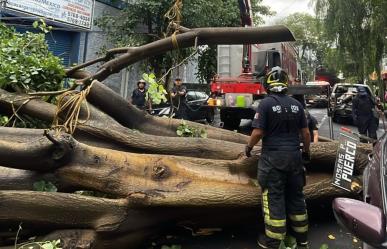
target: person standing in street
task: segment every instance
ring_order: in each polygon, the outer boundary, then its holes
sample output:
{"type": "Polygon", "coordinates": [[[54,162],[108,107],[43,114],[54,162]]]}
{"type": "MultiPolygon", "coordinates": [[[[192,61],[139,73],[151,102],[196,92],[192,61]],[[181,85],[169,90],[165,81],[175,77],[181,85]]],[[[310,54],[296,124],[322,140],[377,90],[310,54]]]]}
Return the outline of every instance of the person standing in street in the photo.
{"type": "Polygon", "coordinates": [[[262,149],[258,167],[258,181],[262,190],[262,206],[266,233],[258,237],[258,248],[266,248],[277,249],[288,233],[296,238],[298,248],[309,248],[307,235],[308,229],[308,219],[303,188],[305,184],[305,173],[303,165],[303,159],[310,160],[310,135],[303,106],[296,100],[286,95],[288,80],[287,73],[279,67],[274,67],[265,77],[265,86],[268,96],[260,102],[252,124],[253,130],[248,143],[245,148],[245,155],[250,158],[252,149],[262,138],[262,149]],[[301,139],[303,143],[302,152],[300,145],[301,139]]]}
{"type": "Polygon", "coordinates": [[[137,83],[137,88],[134,90],[133,90],[131,98],[131,103],[141,110],[145,110],[146,108],[146,88],[145,90],[146,83],[144,80],[140,79],[137,83]]]}
{"type": "Polygon", "coordinates": [[[305,109],[306,119],[307,117],[307,123],[312,143],[317,143],[318,141],[319,134],[318,131],[318,122],[316,118],[308,111],[310,110],[305,109]]]}
{"type": "Polygon", "coordinates": [[[318,131],[318,126],[317,128],[318,123],[317,119],[313,116],[307,108],[306,105],[304,95],[302,95],[296,94],[298,95],[293,95],[292,97],[301,103],[302,107],[303,106],[307,121],[307,124],[309,131],[312,143],[317,143],[319,134],[318,131]]]}
{"type": "MultiPolygon", "coordinates": [[[[354,123],[358,128],[359,133],[373,139],[377,140],[377,133],[376,133],[379,121],[378,112],[375,101],[367,92],[366,88],[360,85],[357,90],[358,90],[358,94],[354,98],[352,102],[352,111],[353,119],[354,123]]],[[[361,142],[368,142],[362,139],[361,139],[361,142]]]]}
{"type": "Polygon", "coordinates": [[[182,86],[182,82],[181,78],[176,78],[174,82],[174,86],[171,91],[170,96],[171,96],[173,105],[176,112],[175,114],[175,118],[177,118],[187,120],[188,118],[187,114],[186,97],[187,92],[186,88],[183,84],[182,86]]]}

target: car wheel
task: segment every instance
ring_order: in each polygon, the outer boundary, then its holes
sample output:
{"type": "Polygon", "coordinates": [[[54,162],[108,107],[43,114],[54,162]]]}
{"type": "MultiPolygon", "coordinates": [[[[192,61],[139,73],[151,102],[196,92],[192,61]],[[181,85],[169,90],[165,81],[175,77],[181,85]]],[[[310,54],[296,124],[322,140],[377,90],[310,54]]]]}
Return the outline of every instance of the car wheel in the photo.
{"type": "Polygon", "coordinates": [[[237,118],[230,118],[232,119],[228,119],[224,121],[224,126],[222,126],[226,129],[233,130],[237,130],[239,128],[240,122],[241,120],[237,118]]]}
{"type": "Polygon", "coordinates": [[[220,112],[220,116],[221,120],[223,123],[223,128],[230,130],[237,130],[239,127],[241,120],[238,115],[238,114],[234,112],[230,112],[222,110],[220,112]]]}

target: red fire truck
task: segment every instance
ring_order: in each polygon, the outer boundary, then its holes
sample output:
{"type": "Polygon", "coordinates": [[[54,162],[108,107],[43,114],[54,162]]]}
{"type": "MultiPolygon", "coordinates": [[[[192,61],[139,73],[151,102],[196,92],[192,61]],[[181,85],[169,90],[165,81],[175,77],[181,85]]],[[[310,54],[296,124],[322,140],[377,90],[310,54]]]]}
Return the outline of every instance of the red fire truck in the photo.
{"type": "MultiPolygon", "coordinates": [[[[285,41],[281,43],[276,43],[253,45],[218,45],[218,73],[211,82],[211,92],[216,104],[220,109],[220,116],[225,128],[232,129],[238,129],[241,119],[252,119],[255,113],[255,109],[258,105],[259,101],[266,94],[263,85],[263,79],[265,74],[275,66],[280,66],[288,72],[291,84],[297,84],[301,81],[297,75],[301,75],[298,69],[296,50],[292,44],[285,41]]],[[[242,25],[248,27],[252,25],[250,4],[250,0],[239,0],[241,13],[242,25]]]]}

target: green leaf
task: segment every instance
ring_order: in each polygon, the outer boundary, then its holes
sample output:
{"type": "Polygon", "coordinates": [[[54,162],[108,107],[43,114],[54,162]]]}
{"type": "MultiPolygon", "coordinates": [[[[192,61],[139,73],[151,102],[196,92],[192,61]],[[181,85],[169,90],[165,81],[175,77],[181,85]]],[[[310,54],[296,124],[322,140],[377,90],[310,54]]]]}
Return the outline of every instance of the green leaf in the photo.
{"type": "Polygon", "coordinates": [[[38,28],[39,24],[38,21],[34,21],[32,26],[35,28],[38,28]]]}
{"type": "Polygon", "coordinates": [[[205,138],[207,138],[207,134],[206,130],[202,129],[200,133],[200,137],[205,138]]]}
{"type": "Polygon", "coordinates": [[[48,192],[57,192],[57,188],[53,183],[49,182],[47,182],[45,187],[45,191],[48,192]]]}
{"type": "Polygon", "coordinates": [[[178,136],[182,136],[183,134],[184,133],[180,130],[177,130],[176,132],[178,136]]]}
{"type": "Polygon", "coordinates": [[[320,249],[329,249],[329,246],[326,244],[324,244],[320,246],[320,249]]]}
{"type": "Polygon", "coordinates": [[[35,182],[33,185],[33,190],[38,191],[44,191],[45,187],[45,184],[44,180],[40,180],[42,181],[35,182]]]}
{"type": "Polygon", "coordinates": [[[54,245],[50,242],[51,243],[46,243],[42,245],[41,244],[41,248],[46,249],[54,249],[54,245]]]}
{"type": "Polygon", "coordinates": [[[44,181],[45,180],[41,180],[39,181],[38,181],[33,184],[33,188],[35,191],[48,192],[57,192],[57,188],[53,183],[44,181]]]}

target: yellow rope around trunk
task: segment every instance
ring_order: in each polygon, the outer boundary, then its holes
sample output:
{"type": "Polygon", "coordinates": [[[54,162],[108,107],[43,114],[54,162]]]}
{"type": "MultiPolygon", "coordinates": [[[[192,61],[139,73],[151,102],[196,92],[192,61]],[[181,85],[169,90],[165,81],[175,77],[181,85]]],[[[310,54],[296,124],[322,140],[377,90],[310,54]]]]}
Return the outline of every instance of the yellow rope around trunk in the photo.
{"type": "Polygon", "coordinates": [[[84,89],[80,91],[74,90],[67,92],[61,95],[58,100],[57,109],[54,117],[53,124],[52,128],[56,131],[57,134],[63,130],[67,133],[74,134],[77,124],[84,124],[89,120],[90,116],[90,112],[89,107],[87,101],[85,105],[87,112],[87,117],[83,122],[79,121],[79,116],[82,105],[90,91],[90,90],[93,85],[94,81],[84,89]],[[64,113],[67,114],[63,117],[59,116],[64,113]]]}
{"type": "Polygon", "coordinates": [[[179,29],[182,17],[181,10],[183,5],[182,0],[176,0],[173,6],[168,10],[164,16],[166,18],[170,21],[167,28],[167,34],[169,34],[172,32],[171,38],[173,46],[175,49],[179,49],[178,41],[176,36],[179,31],[179,29]],[[174,23],[175,24],[177,25],[175,27],[174,23]]]}
{"type": "MultiPolygon", "coordinates": [[[[181,10],[183,5],[183,1],[181,0],[176,0],[173,6],[168,10],[164,16],[166,18],[175,23],[179,26],[180,26],[181,21],[182,17],[181,10]]],[[[171,23],[170,24],[171,26],[171,23]]]]}

